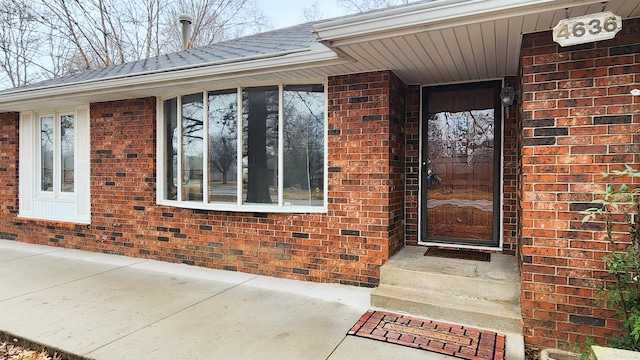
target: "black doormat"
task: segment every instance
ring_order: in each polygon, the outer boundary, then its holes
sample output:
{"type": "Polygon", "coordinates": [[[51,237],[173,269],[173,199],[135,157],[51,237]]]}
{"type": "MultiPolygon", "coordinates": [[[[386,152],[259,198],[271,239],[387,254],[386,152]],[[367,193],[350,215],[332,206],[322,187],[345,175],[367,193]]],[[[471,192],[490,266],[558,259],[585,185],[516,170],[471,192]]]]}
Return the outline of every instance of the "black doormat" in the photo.
{"type": "Polygon", "coordinates": [[[489,262],[491,257],[490,258],[490,253],[479,252],[475,251],[455,249],[443,249],[441,248],[429,247],[423,256],[430,256],[446,258],[450,258],[468,260],[480,261],[489,262]]]}
{"type": "Polygon", "coordinates": [[[504,360],[506,336],[492,331],[452,324],[382,311],[370,310],[361,317],[347,334],[351,335],[391,343],[434,352],[463,359],[474,360],[504,360]]]}

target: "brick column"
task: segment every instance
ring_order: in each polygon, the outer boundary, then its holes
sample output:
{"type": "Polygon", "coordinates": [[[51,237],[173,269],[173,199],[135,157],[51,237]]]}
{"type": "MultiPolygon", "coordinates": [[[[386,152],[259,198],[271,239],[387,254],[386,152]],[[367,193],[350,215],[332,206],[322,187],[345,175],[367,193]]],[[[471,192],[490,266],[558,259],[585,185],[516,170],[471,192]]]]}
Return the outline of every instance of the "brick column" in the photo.
{"type": "Polygon", "coordinates": [[[15,240],[18,235],[12,223],[12,219],[18,214],[18,160],[19,140],[18,136],[19,130],[19,113],[0,113],[0,218],[0,239],[6,239],[15,240]]]}
{"type": "Polygon", "coordinates": [[[524,35],[522,54],[522,87],[523,91],[520,190],[522,253],[522,304],[526,343],[546,346],[557,346],[584,341],[587,336],[601,341],[617,331],[619,324],[613,313],[595,305],[596,290],[602,287],[607,276],[601,257],[609,247],[601,223],[582,224],[579,212],[591,206],[593,190],[604,190],[605,184],[600,174],[623,168],[625,164],[640,164],[640,100],[628,94],[640,81],[640,19],[625,20],[623,30],[612,40],[563,48],[553,42],[551,32],[524,35]]]}
{"type": "Polygon", "coordinates": [[[329,202],[330,212],[340,214],[343,231],[354,231],[361,238],[350,240],[361,242],[364,248],[381,250],[379,265],[404,245],[404,124],[406,87],[390,70],[371,73],[353,74],[329,78],[329,85],[329,202]]]}

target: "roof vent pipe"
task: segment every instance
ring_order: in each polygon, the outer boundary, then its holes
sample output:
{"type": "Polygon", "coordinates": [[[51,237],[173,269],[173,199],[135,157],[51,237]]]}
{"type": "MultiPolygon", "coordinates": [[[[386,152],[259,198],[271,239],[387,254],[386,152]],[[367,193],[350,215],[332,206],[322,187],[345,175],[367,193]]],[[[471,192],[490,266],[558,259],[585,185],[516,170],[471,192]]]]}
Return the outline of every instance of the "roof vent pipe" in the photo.
{"type": "Polygon", "coordinates": [[[179,21],[182,25],[181,30],[181,50],[185,50],[189,47],[190,27],[193,21],[193,19],[191,15],[185,14],[180,14],[179,17],[179,21]]]}

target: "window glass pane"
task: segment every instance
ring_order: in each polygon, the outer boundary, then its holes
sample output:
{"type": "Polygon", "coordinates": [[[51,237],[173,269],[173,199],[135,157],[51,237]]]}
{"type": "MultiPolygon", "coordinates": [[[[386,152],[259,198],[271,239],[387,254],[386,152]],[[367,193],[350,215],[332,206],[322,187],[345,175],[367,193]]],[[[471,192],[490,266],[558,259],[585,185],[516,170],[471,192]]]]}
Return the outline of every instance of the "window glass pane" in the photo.
{"type": "Polygon", "coordinates": [[[74,115],[62,115],[60,118],[61,130],[61,171],[62,169],[61,178],[61,192],[67,192],[69,193],[74,192],[74,154],[75,132],[74,115]]]}
{"type": "Polygon", "coordinates": [[[322,206],[324,194],[324,90],[322,85],[311,85],[299,86],[285,86],[284,97],[284,195],[285,205],[305,205],[322,206]]]}
{"type": "Polygon", "coordinates": [[[177,98],[164,101],[165,131],[165,169],[166,173],[165,182],[165,198],[171,200],[177,200],[177,189],[178,173],[177,168],[178,140],[177,117],[177,98]]]}
{"type": "Polygon", "coordinates": [[[55,142],[54,137],[54,128],[53,117],[42,117],[40,120],[41,148],[40,168],[41,170],[41,191],[53,191],[53,186],[54,146],[55,142]]]}
{"type": "Polygon", "coordinates": [[[204,136],[203,121],[203,104],[202,93],[198,93],[182,97],[182,167],[182,193],[181,200],[186,201],[203,201],[203,140],[204,136]]]}
{"type": "Polygon", "coordinates": [[[278,86],[270,87],[243,88],[243,179],[244,185],[243,190],[245,203],[256,203],[277,204],[278,134],[278,107],[279,95],[278,86]]]}
{"type": "Polygon", "coordinates": [[[209,202],[226,202],[237,203],[237,124],[238,98],[236,89],[227,91],[210,92],[208,96],[209,118],[208,128],[209,162],[208,166],[209,176],[209,202]]]}

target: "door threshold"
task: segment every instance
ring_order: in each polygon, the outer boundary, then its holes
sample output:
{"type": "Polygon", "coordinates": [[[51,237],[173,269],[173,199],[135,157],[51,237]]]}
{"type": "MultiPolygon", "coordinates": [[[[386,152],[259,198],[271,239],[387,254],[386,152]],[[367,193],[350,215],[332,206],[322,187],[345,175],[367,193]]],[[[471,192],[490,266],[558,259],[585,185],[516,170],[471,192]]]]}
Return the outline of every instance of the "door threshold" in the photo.
{"type": "Polygon", "coordinates": [[[429,246],[445,248],[458,249],[469,249],[487,251],[493,251],[502,252],[503,250],[502,246],[497,247],[485,246],[477,246],[461,244],[452,244],[432,242],[418,242],[418,246],[423,246],[427,247],[429,246]]]}

